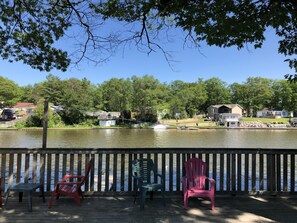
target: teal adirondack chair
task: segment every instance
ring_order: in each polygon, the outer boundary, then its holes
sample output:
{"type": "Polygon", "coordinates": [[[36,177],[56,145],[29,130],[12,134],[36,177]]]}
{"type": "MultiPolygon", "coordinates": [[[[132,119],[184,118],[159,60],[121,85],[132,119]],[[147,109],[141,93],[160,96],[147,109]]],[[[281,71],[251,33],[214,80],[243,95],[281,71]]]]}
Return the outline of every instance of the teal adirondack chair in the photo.
{"type": "Polygon", "coordinates": [[[136,193],[134,202],[134,204],[139,191],[140,197],[140,209],[144,209],[145,202],[147,191],[152,192],[150,197],[152,200],[153,196],[153,191],[161,190],[161,194],[163,199],[164,206],[165,204],[164,192],[165,186],[164,177],[160,174],[157,173],[157,170],[155,165],[152,159],[137,159],[133,161],[132,162],[132,175],[136,180],[136,193]],[[159,181],[155,182],[155,175],[156,177],[161,179],[159,181]]]}

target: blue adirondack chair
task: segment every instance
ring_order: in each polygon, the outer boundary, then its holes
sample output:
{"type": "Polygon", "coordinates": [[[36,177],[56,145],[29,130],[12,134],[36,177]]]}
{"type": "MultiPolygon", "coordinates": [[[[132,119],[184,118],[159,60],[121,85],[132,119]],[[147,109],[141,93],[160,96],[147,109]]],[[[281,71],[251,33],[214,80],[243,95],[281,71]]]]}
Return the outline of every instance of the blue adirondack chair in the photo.
{"type": "Polygon", "coordinates": [[[161,194],[163,199],[164,206],[165,205],[164,190],[165,189],[164,178],[162,175],[157,173],[157,170],[155,165],[152,159],[137,159],[133,161],[132,162],[132,175],[136,180],[136,193],[134,202],[134,204],[139,191],[140,197],[140,209],[144,209],[145,202],[147,191],[151,192],[151,200],[153,197],[153,191],[161,190],[161,194]],[[157,175],[157,179],[160,178],[160,180],[156,182],[155,179],[157,175]]]}

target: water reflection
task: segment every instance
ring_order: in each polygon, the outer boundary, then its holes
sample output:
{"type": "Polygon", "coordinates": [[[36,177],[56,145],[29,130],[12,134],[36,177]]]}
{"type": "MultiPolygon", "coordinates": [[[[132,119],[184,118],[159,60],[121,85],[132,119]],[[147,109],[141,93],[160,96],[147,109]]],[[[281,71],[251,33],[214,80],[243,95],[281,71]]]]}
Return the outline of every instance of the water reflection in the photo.
{"type": "MultiPolygon", "coordinates": [[[[50,129],[48,132],[48,147],[55,148],[136,148],[155,147],[159,148],[166,147],[188,147],[211,148],[215,147],[234,148],[296,148],[297,142],[297,131],[293,130],[254,130],[222,129],[218,130],[214,129],[184,130],[169,129],[157,131],[150,129],[85,129],[79,130],[75,129],[65,130],[54,130],[50,129]]],[[[37,148],[42,146],[42,129],[34,130],[0,130],[0,147],[5,148],[37,148]]]]}

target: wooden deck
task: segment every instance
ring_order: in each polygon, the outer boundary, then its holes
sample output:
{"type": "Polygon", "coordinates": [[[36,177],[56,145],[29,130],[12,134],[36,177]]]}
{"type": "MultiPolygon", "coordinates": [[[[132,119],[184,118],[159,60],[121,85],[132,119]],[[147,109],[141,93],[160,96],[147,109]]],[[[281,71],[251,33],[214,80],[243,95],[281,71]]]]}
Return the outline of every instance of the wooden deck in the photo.
{"type": "Polygon", "coordinates": [[[86,222],[84,223],[97,222],[103,223],[105,222],[138,223],[158,222],[158,223],[181,222],[235,222],[246,222],[250,223],[255,222],[282,222],[287,223],[292,222],[296,222],[297,210],[297,196],[284,197],[260,196],[262,197],[244,196],[233,196],[225,195],[216,197],[216,207],[214,211],[210,211],[210,202],[196,199],[190,199],[189,204],[190,208],[186,209],[183,208],[182,196],[171,196],[166,198],[166,206],[163,206],[160,198],[155,196],[153,200],[147,200],[145,210],[140,211],[138,203],[133,204],[133,197],[125,195],[123,196],[88,196],[83,201],[81,207],[78,207],[71,198],[61,197],[60,200],[54,202],[52,209],[48,209],[49,197],[46,197],[46,203],[43,203],[41,198],[35,195],[33,199],[33,212],[27,212],[27,198],[25,194],[23,202],[19,204],[17,195],[10,197],[6,208],[0,211],[0,223],[33,223],[60,222],[64,223],[69,222],[86,222]]]}

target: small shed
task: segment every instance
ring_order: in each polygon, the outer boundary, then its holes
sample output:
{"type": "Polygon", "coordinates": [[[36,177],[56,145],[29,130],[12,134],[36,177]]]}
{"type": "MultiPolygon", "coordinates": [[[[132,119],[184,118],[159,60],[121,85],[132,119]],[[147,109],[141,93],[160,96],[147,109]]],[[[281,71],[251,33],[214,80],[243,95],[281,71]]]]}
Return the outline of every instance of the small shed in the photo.
{"type": "Polygon", "coordinates": [[[115,126],[116,124],[116,120],[112,119],[107,119],[103,120],[99,120],[99,125],[102,126],[106,127],[111,126],[115,126]]]}

